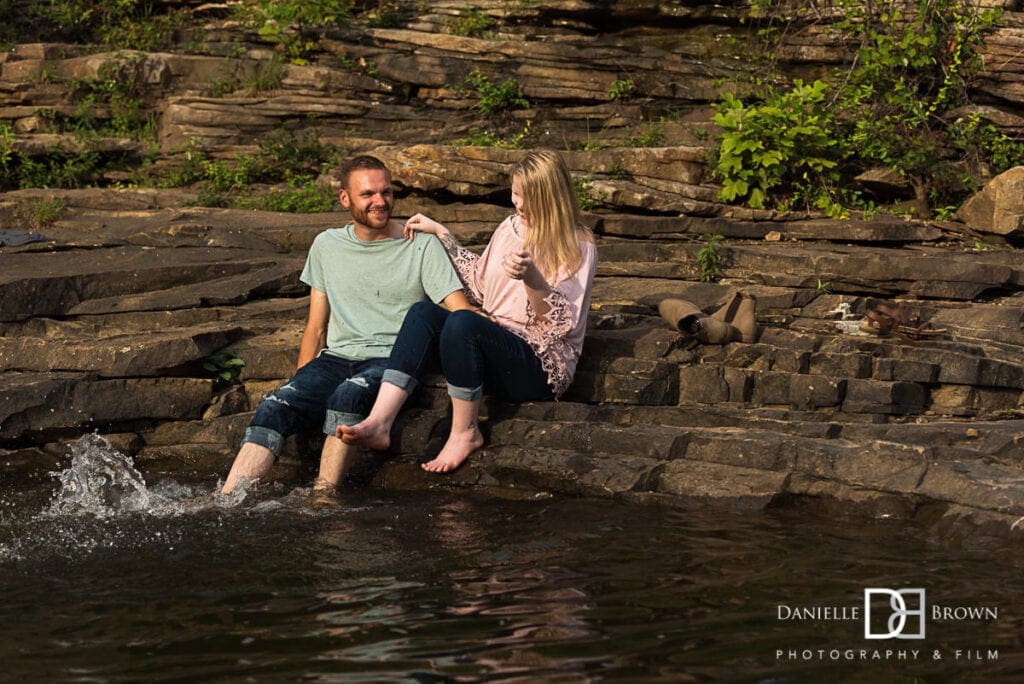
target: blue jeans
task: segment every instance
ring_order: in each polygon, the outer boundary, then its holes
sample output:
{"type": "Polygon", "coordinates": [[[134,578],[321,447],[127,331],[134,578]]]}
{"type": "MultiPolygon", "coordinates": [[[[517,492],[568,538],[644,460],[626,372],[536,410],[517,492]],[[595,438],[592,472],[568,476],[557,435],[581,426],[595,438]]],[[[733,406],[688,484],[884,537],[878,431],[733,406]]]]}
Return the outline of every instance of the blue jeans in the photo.
{"type": "Polygon", "coordinates": [[[472,311],[448,311],[430,302],[419,302],[411,307],[404,320],[382,379],[412,393],[433,359],[439,355],[440,365],[447,382],[449,395],[458,399],[477,400],[486,392],[514,402],[550,400],[553,396],[540,360],[525,340],[488,319],[472,311]]]}
{"type": "Polygon", "coordinates": [[[359,422],[367,416],[374,403],[388,359],[376,358],[363,361],[348,360],[322,352],[317,357],[301,367],[287,383],[262,400],[243,438],[242,442],[251,442],[267,447],[277,458],[285,438],[321,422],[324,434],[334,435],[338,425],[351,425],[359,422]]]}

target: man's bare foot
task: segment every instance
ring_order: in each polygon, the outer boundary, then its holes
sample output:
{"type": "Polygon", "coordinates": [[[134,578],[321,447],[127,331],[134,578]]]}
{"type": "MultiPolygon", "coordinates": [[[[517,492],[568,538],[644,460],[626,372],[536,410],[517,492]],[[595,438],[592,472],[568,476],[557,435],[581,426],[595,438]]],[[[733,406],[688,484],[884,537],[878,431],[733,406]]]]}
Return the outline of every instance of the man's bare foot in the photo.
{"type": "Polygon", "coordinates": [[[269,472],[274,462],[274,454],[267,448],[261,445],[246,441],[241,447],[232,465],[221,491],[224,494],[229,494],[244,480],[252,481],[261,478],[269,472]]]}
{"type": "Polygon", "coordinates": [[[484,445],[484,437],[475,424],[472,429],[451,434],[441,451],[434,460],[421,464],[421,468],[428,472],[441,473],[451,472],[460,466],[472,452],[484,445]]]}
{"type": "Polygon", "coordinates": [[[339,425],[336,431],[336,435],[343,443],[362,446],[376,450],[386,450],[390,445],[390,426],[387,426],[369,417],[359,423],[350,426],[346,425],[339,425]]]}
{"type": "Polygon", "coordinates": [[[341,501],[337,485],[324,479],[318,478],[313,484],[310,496],[310,500],[313,505],[339,505],[341,501]]]}

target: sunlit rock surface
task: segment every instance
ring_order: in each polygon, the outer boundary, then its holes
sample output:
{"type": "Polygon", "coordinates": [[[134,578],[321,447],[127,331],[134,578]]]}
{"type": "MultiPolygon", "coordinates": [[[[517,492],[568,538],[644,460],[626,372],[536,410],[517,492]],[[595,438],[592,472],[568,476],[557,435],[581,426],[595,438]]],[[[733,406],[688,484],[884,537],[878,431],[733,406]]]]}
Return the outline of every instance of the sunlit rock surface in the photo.
{"type": "MultiPolygon", "coordinates": [[[[551,2],[476,4],[498,22],[487,39],[447,34],[463,3],[433,2],[403,29],[352,28],[327,32],[310,66],[287,65],[281,86],[269,92],[209,92],[232,53],[240,84],[272,56],[273,48],[211,10],[205,37],[208,53],[92,53],[81,46],[22,44],[0,57],[0,117],[15,126],[17,151],[42,157],[56,149],[76,150],[82,141],[45,131],[38,109],[69,110],[72,102],[57,80],[94,77],[108,63],[122,64],[146,85],[147,105],[159,114],[159,164],[171,164],[185,142],[219,159],[252,152],[257,138],[281,127],[310,128],[348,152],[375,153],[394,169],[399,217],[422,211],[449,225],[471,247],[480,248],[509,209],[507,172],[520,150],[452,144],[489,123],[460,86],[472,71],[518,81],[531,108],[506,114],[513,131],[529,126],[525,144],[562,148],[588,199],[600,257],[586,346],[575,382],[561,402],[516,406],[487,402],[487,446],[450,477],[426,476],[415,462],[438,451],[446,433],[446,398],[437,376],[425,385],[399,420],[390,454],[367,454],[353,476],[356,486],[413,487],[466,486],[518,497],[557,492],[680,506],[718,503],[742,508],[815,501],[876,515],[924,515],[1011,527],[1024,513],[1024,262],[1015,230],[986,232],[972,220],[944,222],[881,215],[838,220],[800,212],[785,214],[720,204],[706,161],[712,102],[740,65],[724,53],[750,37],[732,4],[551,2]],[[711,347],[686,340],[657,315],[660,300],[677,296],[711,312],[734,290],[757,296],[758,340],[711,347]],[[869,297],[904,301],[911,319],[941,332],[920,336],[878,337],[858,329],[869,297]],[[706,283],[697,257],[710,235],[720,235],[721,273],[706,283]],[[639,145],[654,112],[670,107],[679,115],[661,125],[658,145],[639,145]],[[611,97],[614,84],[630,80],[630,97],[611,97]]],[[[223,476],[259,398],[292,373],[308,301],[298,275],[315,234],[346,221],[343,212],[308,215],[196,207],[197,189],[107,189],[27,189],[0,194],[0,229],[41,233],[40,241],[0,248],[0,457],[11,478],[35,478],[67,467],[67,443],[97,430],[142,469],[186,472],[211,486],[223,476]],[[32,204],[55,197],[67,205],[57,222],[39,228],[32,223],[32,204]],[[230,383],[204,367],[221,350],[246,362],[230,383]]],[[[1008,24],[985,42],[989,61],[978,88],[1000,102],[1001,126],[1011,133],[1021,128],[1024,14],[1007,6],[1008,24]]],[[[795,74],[840,60],[825,33],[801,32],[782,54],[795,74]]],[[[274,477],[304,482],[318,449],[316,434],[292,439],[274,477]]],[[[102,138],[90,143],[101,153],[139,153],[139,142],[102,138]]],[[[330,168],[318,182],[338,187],[330,168]]]]}

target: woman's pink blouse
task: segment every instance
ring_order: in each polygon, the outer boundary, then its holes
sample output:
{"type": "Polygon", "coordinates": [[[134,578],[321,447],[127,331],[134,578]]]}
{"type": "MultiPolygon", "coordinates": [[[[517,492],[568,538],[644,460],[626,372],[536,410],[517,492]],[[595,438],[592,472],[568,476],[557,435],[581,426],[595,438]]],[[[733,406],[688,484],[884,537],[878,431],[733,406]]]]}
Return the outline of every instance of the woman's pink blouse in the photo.
{"type": "MultiPolygon", "coordinates": [[[[505,219],[496,229],[483,253],[479,256],[461,246],[452,260],[470,298],[488,313],[503,327],[523,338],[538,356],[548,377],[548,383],[555,397],[559,397],[571,384],[583,345],[597,258],[596,247],[592,239],[580,239],[582,262],[574,274],[559,272],[545,301],[552,307],[544,317],[537,316],[528,298],[526,287],[522,281],[509,278],[502,267],[503,256],[509,252],[523,250],[522,227],[517,215],[505,219]]],[[[581,234],[585,231],[589,238],[589,229],[581,228],[581,234]]]]}

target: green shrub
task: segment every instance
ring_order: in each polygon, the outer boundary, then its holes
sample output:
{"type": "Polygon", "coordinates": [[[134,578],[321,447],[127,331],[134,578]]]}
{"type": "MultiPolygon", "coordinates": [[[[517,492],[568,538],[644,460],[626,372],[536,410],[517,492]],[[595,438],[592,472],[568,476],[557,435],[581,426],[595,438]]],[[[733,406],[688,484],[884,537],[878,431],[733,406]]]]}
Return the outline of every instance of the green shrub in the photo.
{"type": "Polygon", "coordinates": [[[245,85],[254,92],[259,93],[275,90],[281,87],[285,76],[285,65],[279,57],[275,56],[268,60],[260,60],[257,64],[254,74],[246,80],[245,85]]]}
{"type": "Polygon", "coordinates": [[[202,365],[204,370],[212,374],[219,383],[230,384],[238,380],[242,369],[245,365],[244,360],[239,357],[236,352],[228,350],[223,350],[210,355],[204,359],[202,365]]]}
{"type": "Polygon", "coordinates": [[[748,106],[728,92],[717,107],[714,121],[724,128],[714,172],[724,182],[718,197],[726,202],[743,201],[756,208],[764,207],[773,188],[784,186],[789,189],[836,180],[837,144],[824,100],[827,85],[820,81],[807,85],[797,80],[791,91],[772,93],[762,104],[748,106]]]}
{"type": "Polygon", "coordinates": [[[459,36],[483,38],[487,36],[495,25],[494,19],[487,15],[479,8],[473,7],[463,11],[460,15],[449,24],[447,28],[449,34],[459,36]]]}
{"type": "Polygon", "coordinates": [[[320,142],[318,134],[315,130],[308,130],[299,135],[287,129],[277,129],[260,141],[258,155],[262,180],[276,181],[280,180],[287,181],[293,178],[319,174],[325,166],[337,162],[341,153],[335,146],[320,142]]]}
{"type": "Polygon", "coordinates": [[[985,117],[980,113],[973,113],[967,116],[955,119],[949,129],[954,143],[969,163],[985,163],[991,165],[991,172],[997,174],[1015,166],[1024,164],[1024,142],[1015,140],[1003,133],[985,117]]]}
{"type": "Polygon", "coordinates": [[[279,44],[288,58],[295,64],[307,64],[309,54],[317,44],[305,34],[316,28],[331,26],[342,26],[347,24],[351,16],[351,3],[347,0],[259,0],[254,7],[240,10],[248,21],[258,26],[258,33],[262,38],[279,44]]]}
{"type": "Polygon", "coordinates": [[[105,171],[126,168],[131,164],[133,154],[110,154],[102,155],[87,148],[75,153],[54,148],[44,156],[34,157],[17,152],[14,147],[15,136],[9,124],[3,121],[0,125],[0,189],[29,188],[64,188],[69,189],[92,186],[100,182],[105,171]]]}
{"type": "Polygon", "coordinates": [[[174,11],[164,14],[158,12],[160,4],[147,0],[51,0],[31,4],[28,14],[32,21],[32,34],[48,39],[79,43],[98,43],[112,48],[146,50],[152,51],[170,46],[173,42],[176,32],[184,22],[185,13],[174,11]]]}
{"type": "Polygon", "coordinates": [[[15,137],[12,126],[6,121],[0,121],[0,188],[16,187],[17,183],[17,156],[13,149],[15,137]]]}
{"type": "Polygon", "coordinates": [[[476,127],[471,128],[469,135],[465,138],[456,141],[455,145],[468,146],[492,147],[508,149],[522,149],[524,141],[529,134],[531,123],[528,119],[521,130],[504,136],[489,130],[482,130],[476,127]]]}
{"type": "Polygon", "coordinates": [[[224,58],[219,66],[217,75],[211,78],[207,86],[207,94],[213,97],[222,97],[239,89],[243,82],[243,67],[239,60],[246,55],[245,47],[237,44],[224,58]]]}
{"type": "Polygon", "coordinates": [[[60,153],[53,152],[44,157],[37,158],[21,156],[17,174],[19,188],[58,188],[71,189],[91,186],[98,180],[103,168],[100,155],[94,152],[60,153]]]}
{"type": "Polygon", "coordinates": [[[649,122],[641,126],[637,134],[624,141],[625,145],[631,147],[656,147],[664,144],[665,134],[665,127],[663,123],[659,122],[649,122]]]}
{"type": "Polygon", "coordinates": [[[705,244],[697,251],[697,261],[700,273],[700,278],[701,282],[715,282],[720,279],[723,260],[720,250],[720,246],[723,239],[722,235],[704,235],[705,244]]]}
{"type": "Polygon", "coordinates": [[[373,28],[388,28],[392,29],[401,27],[406,23],[407,17],[407,13],[400,2],[380,2],[377,10],[372,13],[366,20],[366,26],[373,28]]]}
{"type": "Polygon", "coordinates": [[[574,176],[573,181],[575,192],[579,206],[583,211],[588,211],[600,205],[601,200],[605,198],[604,192],[600,194],[601,199],[595,198],[592,193],[590,187],[594,179],[590,176],[574,176]]]}
{"type": "Polygon", "coordinates": [[[204,164],[207,160],[204,153],[193,145],[190,145],[183,150],[179,152],[175,159],[179,164],[175,167],[156,183],[160,187],[181,187],[190,185],[204,179],[205,175],[204,164]]]}
{"type": "Polygon", "coordinates": [[[530,107],[530,103],[526,100],[514,79],[510,78],[497,85],[493,84],[487,76],[478,71],[474,71],[467,77],[467,82],[476,93],[479,101],[478,107],[482,115],[487,116],[493,113],[518,109],[526,109],[530,107]]]}
{"type": "Polygon", "coordinates": [[[30,211],[35,228],[42,229],[48,227],[63,217],[67,207],[66,201],[62,198],[52,198],[48,199],[40,199],[35,201],[30,204],[30,211]]]}
{"type": "Polygon", "coordinates": [[[257,154],[218,160],[209,160],[198,150],[189,147],[180,158],[180,165],[160,183],[166,187],[177,187],[199,183],[197,203],[202,206],[225,207],[236,206],[277,211],[304,212],[321,212],[335,209],[336,200],[330,192],[316,187],[314,180],[328,165],[336,163],[342,152],[334,146],[320,142],[315,131],[306,131],[298,136],[286,129],[278,129],[260,141],[257,154]],[[287,183],[288,189],[272,190],[257,196],[251,196],[252,186],[258,183],[287,183]]]}
{"type": "Polygon", "coordinates": [[[312,179],[301,180],[295,178],[286,189],[275,189],[253,197],[243,199],[237,203],[242,208],[249,208],[267,211],[274,211],[294,213],[321,213],[339,210],[338,196],[326,188],[317,186],[312,179]]]}
{"type": "Polygon", "coordinates": [[[99,69],[96,77],[72,81],[73,93],[77,103],[76,111],[69,117],[50,116],[58,130],[84,136],[95,135],[125,137],[136,139],[153,136],[156,126],[156,114],[145,110],[144,104],[145,87],[141,80],[140,69],[144,56],[136,56],[106,63],[99,69]],[[96,111],[101,107],[109,110],[109,117],[104,119],[97,118],[96,111]]]}
{"type": "Polygon", "coordinates": [[[635,90],[636,86],[632,79],[627,79],[623,80],[614,80],[609,90],[609,97],[613,100],[620,100],[627,99],[635,90]]]}
{"type": "MultiPolygon", "coordinates": [[[[783,81],[775,70],[761,80],[761,97],[747,104],[728,94],[719,104],[716,119],[725,129],[715,155],[715,170],[723,185],[721,199],[746,202],[751,206],[792,206],[796,199],[839,216],[844,211],[835,204],[859,201],[856,195],[839,191],[836,187],[869,167],[885,165],[899,172],[913,184],[917,197],[936,207],[956,205],[972,189],[964,164],[998,169],[1020,157],[1020,144],[977,120],[951,121],[948,112],[969,103],[969,88],[982,65],[980,54],[984,33],[999,23],[999,11],[982,10],[967,0],[920,0],[914,3],[872,3],[861,0],[834,0],[839,19],[831,28],[837,41],[849,47],[853,58],[833,74],[830,86],[819,80],[809,86],[796,81],[792,87],[763,85],[783,81]]],[[[779,0],[754,0],[751,18],[772,17],[779,0]]],[[[769,24],[760,35],[775,38],[788,33],[769,24]]],[[[789,6],[780,10],[777,16],[793,16],[789,6]]]]}

